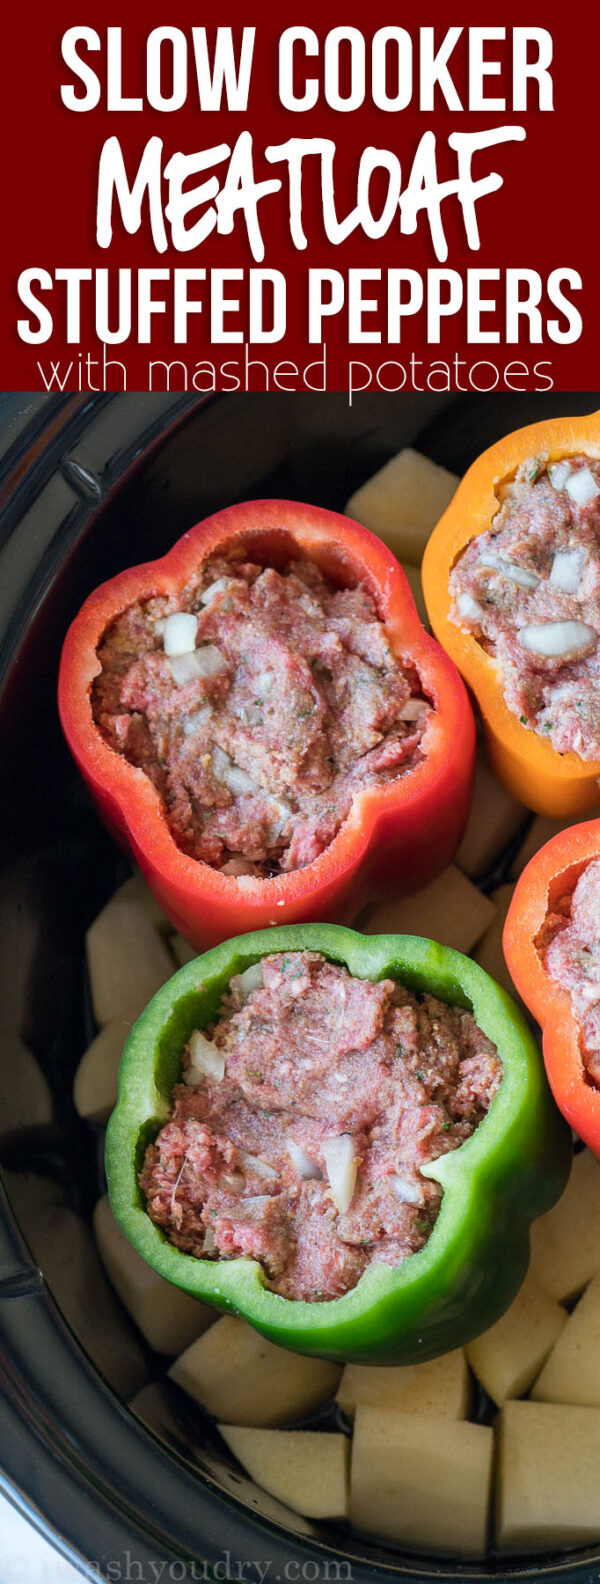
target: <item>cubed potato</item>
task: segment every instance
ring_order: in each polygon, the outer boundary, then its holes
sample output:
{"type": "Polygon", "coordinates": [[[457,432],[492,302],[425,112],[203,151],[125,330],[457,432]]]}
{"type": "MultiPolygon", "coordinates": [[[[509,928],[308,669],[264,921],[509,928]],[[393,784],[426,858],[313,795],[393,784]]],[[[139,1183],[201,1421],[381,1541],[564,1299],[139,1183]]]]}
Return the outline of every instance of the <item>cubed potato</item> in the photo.
{"type": "Polygon", "coordinates": [[[410,448],[404,448],[354,493],[345,506],[346,514],[363,524],[385,541],[399,559],[419,566],[427,539],[453,497],[459,481],[455,475],[410,448]]]}
{"type": "Polygon", "coordinates": [[[86,938],[86,948],[94,1014],[100,1027],[119,1018],[129,1026],[137,1019],[155,993],[174,971],[174,963],[165,943],[151,921],[144,903],[129,894],[122,898],[118,893],[108,903],[89,928],[86,938]]]}
{"type": "Polygon", "coordinates": [[[177,1354],[190,1345],[215,1320],[215,1310],[199,1302],[159,1275],[136,1251],[120,1229],[112,1213],[108,1197],[104,1196],[96,1205],[93,1218],[94,1230],[100,1255],[108,1276],[123,1304],[152,1348],[164,1354],[177,1354]]]}
{"type": "Polygon", "coordinates": [[[178,933],[171,936],[169,943],[172,952],[179,967],[181,967],[195,959],[198,955],[198,950],[191,945],[181,934],[178,933]]]}
{"type": "Polygon", "coordinates": [[[91,1121],[101,1122],[107,1119],[117,1101],[119,1065],[124,1043],[128,1030],[122,1019],[104,1025],[82,1057],[76,1072],[73,1087],[73,1100],[78,1114],[91,1121]]]}
{"type": "Polygon", "coordinates": [[[531,1272],[550,1295],[562,1302],[575,1298],[600,1269],[600,1162],[585,1148],[574,1156],[570,1177],[563,1196],[552,1209],[533,1223],[531,1229],[531,1272]]]}
{"type": "Polygon", "coordinates": [[[586,1289],[561,1332],[530,1394],[535,1400],[600,1408],[600,1274],[598,1274],[586,1289]]]}
{"type": "Polygon", "coordinates": [[[50,1122],[53,1108],[51,1092],[45,1076],[31,1051],[17,1035],[0,1029],[0,1134],[7,1132],[50,1122]]]}
{"type": "Polygon", "coordinates": [[[481,750],[476,761],[473,801],[466,830],[455,860],[459,868],[472,879],[479,879],[491,871],[503,854],[508,843],[512,840],[527,817],[527,810],[507,792],[492,772],[481,750]]]}
{"type": "Polygon", "coordinates": [[[407,897],[385,900],[368,910],[360,922],[360,927],[367,933],[404,933],[431,938],[468,954],[481,938],[494,919],[496,911],[494,903],[484,896],[453,863],[435,880],[421,890],[407,897]]]}
{"type": "Polygon", "coordinates": [[[519,1397],[528,1390],[567,1322],[567,1312],[540,1287],[534,1276],[528,1275],[513,1303],[499,1321],[467,1346],[466,1353],[471,1368],[492,1399],[500,1406],[508,1398],[519,1397]]]}
{"type": "Polygon", "coordinates": [[[466,1417],[469,1401],[469,1374],[464,1353],[460,1348],[428,1362],[412,1366],[374,1367],[350,1364],[345,1367],[337,1394],[337,1401],[346,1415],[352,1418],[358,1405],[368,1405],[374,1408],[392,1408],[414,1413],[433,1413],[439,1416],[461,1419],[466,1417]]]}
{"type": "Polygon", "coordinates": [[[420,569],[407,562],[402,562],[402,569],[407,577],[420,620],[428,631],[431,631],[423,592],[420,569]]]}
{"type": "Polygon", "coordinates": [[[502,939],[505,922],[515,889],[514,884],[507,883],[498,887],[489,894],[497,910],[495,919],[478,944],[473,955],[480,966],[504,988],[523,1009],[527,1012],[509,973],[503,952],[502,939]]]}
{"type": "Polygon", "coordinates": [[[113,899],[125,900],[134,899],[142,902],[152,923],[162,935],[167,936],[172,933],[173,926],[164,913],[149,887],[140,870],[135,868],[131,877],[120,886],[113,899]]]}
{"type": "MultiPolygon", "coordinates": [[[[537,814],[533,819],[512,862],[510,870],[510,878],[516,880],[535,853],[560,831],[582,822],[582,819],[555,819],[537,814]]],[[[590,813],[582,817],[584,820],[600,817],[600,805],[590,813]]]]}
{"type": "Polygon", "coordinates": [[[600,1411],[596,1409],[524,1401],[506,1402],[497,1423],[498,1439],[496,1513],[496,1540],[503,1551],[544,1551],[585,1545],[600,1538],[600,1504],[598,1500],[598,1468],[600,1464],[600,1411]]]}
{"type": "Polygon", "coordinates": [[[478,1558],[484,1555],[486,1547],[493,1449],[492,1428],[430,1414],[407,1413],[359,1405],[356,1412],[351,1463],[350,1518],[355,1528],[413,1550],[478,1558]]]}
{"type": "Polygon", "coordinates": [[[34,1257],[55,1300],[72,1330],[96,1366],[119,1394],[129,1398],[147,1382],[148,1372],[143,1351],[136,1333],[114,1296],[102,1268],[89,1227],[74,1211],[65,1206],[51,1205],[39,1213],[28,1229],[28,1239],[34,1257]]]}
{"type": "Polygon", "coordinates": [[[350,1440],[344,1435],[305,1431],[291,1431],[219,1425],[220,1432],[232,1452],[255,1482],[296,1512],[304,1516],[319,1519],[341,1519],[347,1517],[350,1440]]]}
{"type": "Polygon", "coordinates": [[[335,1394],[342,1371],[338,1365],[292,1353],[271,1343],[242,1320],[231,1316],[224,1316],[171,1366],[169,1376],[224,1424],[271,1428],[300,1419],[320,1406],[335,1394]]]}

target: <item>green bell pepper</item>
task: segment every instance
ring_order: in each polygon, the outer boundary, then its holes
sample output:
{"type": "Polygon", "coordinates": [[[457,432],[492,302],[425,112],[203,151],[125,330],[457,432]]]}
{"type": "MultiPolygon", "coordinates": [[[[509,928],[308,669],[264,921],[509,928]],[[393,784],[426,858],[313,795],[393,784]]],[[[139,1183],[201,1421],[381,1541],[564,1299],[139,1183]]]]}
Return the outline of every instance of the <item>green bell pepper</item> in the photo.
{"type": "Polygon", "coordinates": [[[183,967],[155,996],[128,1036],[121,1063],[118,1102],[109,1123],[106,1142],[106,1169],[112,1212],[132,1244],[157,1272],[199,1299],[243,1317],[273,1342],[302,1353],[341,1361],[405,1363],[421,1362],[463,1344],[496,1322],[515,1296],[528,1266],[530,1222],[556,1202],[568,1177],[571,1149],[570,1132],[554,1104],[536,1043],[517,1005],[478,965],[456,951],[418,937],[386,935],[366,937],[337,925],[309,924],[253,932],[225,942],[183,967]],[[316,950],[362,979],[396,978],[414,993],[430,992],[446,1002],[470,1009],[481,1028],[497,1046],[504,1074],[487,1114],[467,1142],[422,1169],[444,1189],[441,1208],[426,1246],[396,1267],[373,1262],[352,1290],[337,1299],[318,1302],[292,1301],[269,1290],[261,1264],[249,1258],[212,1261],[184,1254],[170,1243],[146,1213],[139,1177],[146,1149],[170,1115],[172,1086],[179,1080],[183,1050],[193,1030],[212,1022],[231,977],[273,952],[316,950]]]}

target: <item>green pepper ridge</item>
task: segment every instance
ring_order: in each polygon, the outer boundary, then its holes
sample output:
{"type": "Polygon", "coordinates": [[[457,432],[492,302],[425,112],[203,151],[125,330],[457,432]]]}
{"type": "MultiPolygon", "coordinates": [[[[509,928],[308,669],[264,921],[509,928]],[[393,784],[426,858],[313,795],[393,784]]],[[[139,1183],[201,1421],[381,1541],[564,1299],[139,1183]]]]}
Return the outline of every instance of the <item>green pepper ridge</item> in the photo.
{"type": "Polygon", "coordinates": [[[157,1272],[198,1299],[241,1316],[273,1342],[302,1353],[334,1360],[387,1364],[421,1362],[464,1344],[493,1324],[513,1301],[528,1267],[530,1222],[555,1204],[567,1181],[571,1152],[571,1134],[552,1099],[538,1046],[518,1006],[480,966],[453,949],[416,936],[369,936],[332,924],[305,924],[257,931],[231,939],[184,966],[159,990],[130,1032],[121,1059],[118,1102],[109,1122],[106,1140],[106,1174],[113,1215],[132,1244],[157,1272]],[[252,1259],[204,1260],[177,1250],[147,1215],[138,1179],[146,1148],[171,1113],[171,1092],[180,1075],[183,1050],[194,1028],[206,1026],[215,1016],[230,979],[265,956],[278,951],[316,951],[364,979],[396,978],[417,994],[429,992],[446,1002],[468,1008],[499,1051],[504,1074],[488,1113],[465,1144],[423,1167],[423,1174],[439,1182],[444,1192],[438,1217],[426,1245],[397,1267],[373,1263],[346,1295],[318,1303],[286,1299],[268,1288],[263,1268],[252,1259]]]}

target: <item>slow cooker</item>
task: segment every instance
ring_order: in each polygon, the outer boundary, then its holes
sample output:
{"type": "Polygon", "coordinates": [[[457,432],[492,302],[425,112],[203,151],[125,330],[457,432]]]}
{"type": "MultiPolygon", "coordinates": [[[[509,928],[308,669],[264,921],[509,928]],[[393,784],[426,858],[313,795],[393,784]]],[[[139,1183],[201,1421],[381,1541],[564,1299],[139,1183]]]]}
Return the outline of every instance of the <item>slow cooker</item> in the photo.
{"type": "Polygon", "coordinates": [[[0,397],[0,742],[1,746],[0,1061],[0,1482],[10,1498],[90,1580],[245,1579],[254,1584],[337,1581],[517,1578],[598,1581],[600,1551],[464,1564],[401,1554],[338,1528],[294,1517],[234,1467],[209,1420],[171,1384],[158,1381],[165,1363],[148,1355],[144,1418],[132,1412],[109,1383],[103,1358],[101,1302],[83,1346],[71,1327],[73,1282],[87,1280],[75,1243],[51,1252],[40,1233],[48,1208],[58,1201],[87,1219],[102,1187],[102,1133],[78,1119],[70,1097],[74,1070],[93,1030],[82,948],[85,930],[125,872],[123,860],[95,818],[60,734],[55,701],[57,666],[63,633],[90,588],[122,567],[160,554],[193,522],[233,500],[271,495],[313,501],[339,510],[355,488],[401,446],[409,443],[459,474],[482,448],[510,429],[552,414],[592,411],[600,402],[595,394],[363,395],[350,407],[344,393],[284,395],[270,392],[218,397],[146,394],[0,397]],[[35,1094],[19,1064],[19,1039],[24,1040],[38,1063],[35,1094]]]}

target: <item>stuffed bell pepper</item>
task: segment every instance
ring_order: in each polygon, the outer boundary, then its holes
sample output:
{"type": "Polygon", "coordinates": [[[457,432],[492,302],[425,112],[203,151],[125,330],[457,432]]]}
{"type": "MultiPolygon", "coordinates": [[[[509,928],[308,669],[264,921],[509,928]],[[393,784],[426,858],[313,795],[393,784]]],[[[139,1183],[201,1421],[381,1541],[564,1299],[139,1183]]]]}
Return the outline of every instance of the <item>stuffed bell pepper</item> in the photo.
{"type": "Polygon", "coordinates": [[[591,811],[597,802],[600,771],[600,413],[588,417],[550,420],[516,431],[488,449],[470,468],[428,543],[423,564],[423,588],[433,630],[460,670],[478,701],[493,767],[513,796],[541,814],[560,817],[591,811]]]}
{"type": "Polygon", "coordinates": [[[474,723],[466,693],[454,666],[420,624],[406,578],[388,549],[366,529],[331,512],[290,502],[266,501],[230,507],[192,528],[163,559],[122,573],[92,593],[66,635],[61,666],[58,703],[67,740],[104,819],[129,847],[167,916],[197,946],[212,944],[244,928],[317,917],[348,918],[390,883],[407,891],[439,873],[458,845],[469,807],[474,759],[474,723]]]}
{"type": "Polygon", "coordinates": [[[332,1359],[393,1363],[422,1361],[459,1346],[491,1325],[511,1302],[527,1270],[530,1221],[552,1205],[564,1187],[570,1162],[570,1134],[552,1099],[537,1046],[517,1007],[476,963],[429,940],[400,936],[365,937],[337,925],[309,924],[247,934],[220,945],[181,969],[156,995],[127,1039],[121,1065],[118,1103],[107,1128],[106,1167],[112,1211],[132,1244],[159,1273],[197,1298],[242,1316],[272,1341],[300,1352],[332,1359]]]}
{"type": "Polygon", "coordinates": [[[504,951],[511,976],[522,997],[542,1027],[544,1056],[548,1078],[558,1105],[574,1130],[600,1158],[600,820],[578,824],[558,834],[534,856],[519,879],[505,924],[504,951]]]}

